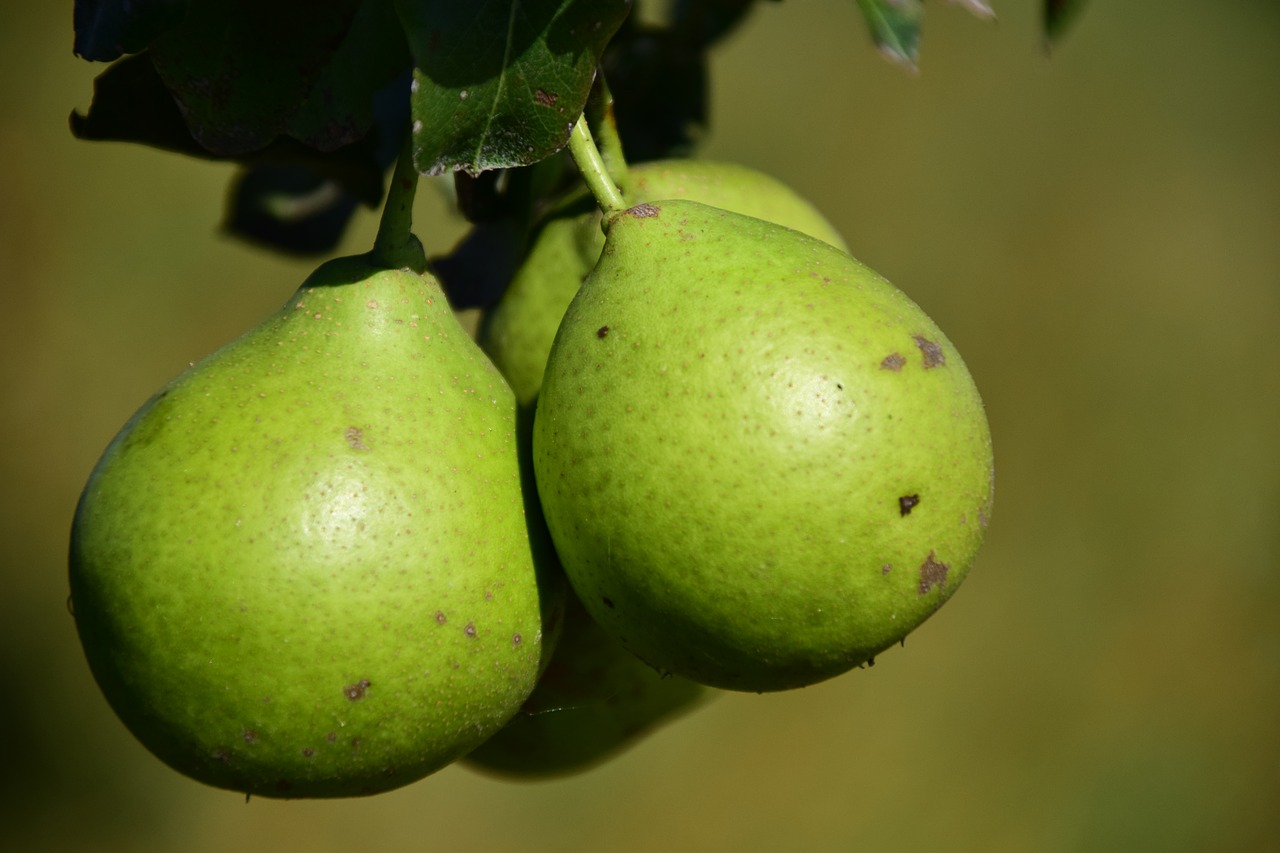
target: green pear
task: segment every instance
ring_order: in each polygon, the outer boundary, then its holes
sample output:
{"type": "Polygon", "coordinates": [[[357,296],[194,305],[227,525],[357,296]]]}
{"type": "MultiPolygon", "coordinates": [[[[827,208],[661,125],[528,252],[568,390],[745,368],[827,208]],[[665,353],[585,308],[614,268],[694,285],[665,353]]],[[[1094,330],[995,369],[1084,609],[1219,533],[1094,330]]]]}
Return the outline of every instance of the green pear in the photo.
{"type": "MultiPolygon", "coordinates": [[[[527,257],[497,305],[482,320],[478,340],[511,385],[520,404],[530,404],[536,398],[547,359],[558,325],[579,286],[599,258],[604,242],[599,209],[584,189],[565,200],[549,215],[536,234],[527,257]]],[[[844,249],[843,239],[814,207],[784,184],[769,176],[737,164],[713,161],[669,160],[636,165],[629,168],[623,189],[630,204],[665,198],[685,198],[791,227],[844,249]]]]}
{"type": "Polygon", "coordinates": [[[513,394],[454,317],[436,280],[408,269],[382,269],[362,256],[320,266],[277,314],[182,374],[151,398],[112,441],[88,480],[75,514],[69,564],[74,617],[91,670],[116,713],[142,742],[171,767],[211,785],[270,797],[327,797],[371,794],[409,783],[453,762],[500,729],[530,695],[551,645],[543,627],[557,619],[564,586],[541,568],[536,538],[525,515],[513,394]]]}
{"type": "Polygon", "coordinates": [[[604,253],[566,312],[550,355],[533,428],[533,462],[543,511],[563,567],[583,604],[604,629],[655,668],[713,686],[750,692],[809,686],[864,664],[916,628],[954,593],[972,566],[992,509],[992,445],[981,399],[958,352],[935,324],[904,294],[841,250],[787,228],[682,199],[639,205],[609,217],[604,253]]]}
{"type": "MultiPolygon", "coordinates": [[[[664,675],[649,667],[598,626],[569,589],[560,633],[549,663],[534,690],[517,715],[463,761],[475,769],[514,779],[537,779],[586,771],[623,751],[660,726],[695,708],[712,693],[700,684],[664,675]]],[[[532,408],[521,406],[519,431],[522,466],[532,473],[532,408]]],[[[549,539],[534,493],[526,505],[540,535],[549,539]]]]}
{"type": "Polygon", "coordinates": [[[502,776],[530,779],[570,774],[587,770],[625,750],[658,726],[688,712],[710,697],[711,691],[689,680],[662,675],[622,648],[616,640],[603,631],[573,596],[568,596],[563,629],[550,663],[535,689],[518,714],[504,728],[465,758],[463,763],[502,776]]]}
{"type": "MultiPolygon", "coordinates": [[[[710,692],[689,680],[661,676],[598,627],[569,595],[569,615],[548,670],[518,716],[466,759],[473,766],[500,774],[528,778],[584,771],[630,746],[663,723],[697,706],[710,692]]],[[[511,384],[522,406],[531,407],[541,385],[543,370],[559,323],[582,281],[598,259],[604,244],[600,210],[584,189],[558,205],[538,231],[529,254],[499,304],[483,320],[478,339],[511,384]]],[[[793,227],[841,247],[841,237],[814,207],[774,178],[735,164],[687,160],[672,160],[633,166],[628,173],[628,196],[637,200],[678,196],[698,199],[793,227]]]]}

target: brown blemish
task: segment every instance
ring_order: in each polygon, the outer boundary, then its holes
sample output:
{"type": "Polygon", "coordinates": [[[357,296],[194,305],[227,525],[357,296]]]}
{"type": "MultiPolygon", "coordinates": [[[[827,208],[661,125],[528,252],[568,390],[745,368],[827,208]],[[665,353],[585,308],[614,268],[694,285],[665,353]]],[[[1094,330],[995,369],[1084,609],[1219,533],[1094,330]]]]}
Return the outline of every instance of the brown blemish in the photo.
{"type": "Polygon", "coordinates": [[[302,755],[307,758],[313,757],[315,753],[314,749],[310,747],[306,747],[301,750],[302,755]]]}
{"type": "Polygon", "coordinates": [[[364,451],[370,448],[363,442],[363,432],[359,427],[352,426],[347,428],[344,434],[345,439],[350,446],[354,449],[364,451]]]}
{"type": "Polygon", "coordinates": [[[438,624],[443,625],[447,622],[447,618],[443,611],[438,610],[435,614],[435,618],[438,624]]]}
{"type": "Polygon", "coordinates": [[[330,732],[326,734],[326,740],[331,743],[336,742],[337,738],[336,732],[330,732]]]}
{"type": "Polygon", "coordinates": [[[603,339],[606,338],[610,330],[609,325],[604,325],[597,330],[596,334],[599,339],[603,339]]]}
{"type": "Polygon", "coordinates": [[[603,597],[602,600],[605,605],[606,606],[611,609],[614,609],[615,606],[613,601],[607,597],[603,597]]]}
{"type": "Polygon", "coordinates": [[[473,622],[468,622],[464,629],[464,633],[466,636],[474,638],[477,634],[477,632],[473,622]]]}
{"type": "Polygon", "coordinates": [[[924,596],[935,586],[941,587],[945,585],[946,578],[949,571],[949,565],[937,560],[935,552],[931,551],[920,567],[919,594],[924,596]]]}
{"type": "Polygon", "coordinates": [[[907,516],[915,506],[919,504],[920,499],[918,494],[901,496],[898,500],[901,516],[907,516]]]}
{"type": "Polygon", "coordinates": [[[897,372],[906,364],[906,358],[899,353],[894,352],[884,358],[879,365],[881,369],[897,372]]]}
{"type": "Polygon", "coordinates": [[[216,749],[212,754],[212,757],[216,760],[225,764],[229,764],[231,761],[231,755],[228,749],[216,749]]]}
{"type": "Polygon", "coordinates": [[[919,335],[914,335],[913,339],[923,355],[923,364],[926,369],[942,366],[946,364],[944,353],[940,345],[919,335]]]}
{"type": "Polygon", "coordinates": [[[547,91],[540,88],[535,91],[535,102],[542,106],[549,107],[554,106],[558,100],[559,96],[557,93],[547,91]]]}
{"type": "Polygon", "coordinates": [[[242,738],[245,743],[252,744],[256,742],[258,737],[255,731],[251,729],[245,729],[242,734],[242,738]]]}
{"type": "Polygon", "coordinates": [[[979,510],[978,515],[979,524],[981,528],[986,529],[989,523],[989,518],[986,512],[982,510],[979,510]]]}
{"type": "Polygon", "coordinates": [[[512,638],[512,642],[513,646],[519,646],[522,642],[522,635],[519,633],[515,633],[512,638]]]}
{"type": "Polygon", "coordinates": [[[892,564],[888,563],[884,563],[881,568],[881,575],[887,575],[891,572],[892,568],[892,564]]]}
{"type": "Polygon", "coordinates": [[[358,701],[365,697],[367,688],[372,685],[369,679],[363,679],[355,683],[347,686],[343,688],[344,694],[349,701],[358,701]]]}
{"type": "Polygon", "coordinates": [[[661,209],[654,205],[646,203],[642,203],[634,206],[627,211],[627,214],[635,218],[649,218],[658,216],[661,209]]]}

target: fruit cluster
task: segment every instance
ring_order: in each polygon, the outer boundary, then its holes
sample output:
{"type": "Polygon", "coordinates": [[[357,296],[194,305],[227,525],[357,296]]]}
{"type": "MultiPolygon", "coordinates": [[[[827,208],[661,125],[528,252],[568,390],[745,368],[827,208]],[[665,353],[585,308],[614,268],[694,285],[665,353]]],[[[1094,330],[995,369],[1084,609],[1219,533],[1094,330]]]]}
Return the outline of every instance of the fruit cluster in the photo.
{"type": "Polygon", "coordinates": [[[575,198],[546,216],[516,276],[473,338],[461,327],[416,243],[323,264],[272,317],[165,385],[112,440],[86,485],[73,522],[69,573],[75,619],[93,673],[114,710],[145,745],[176,770],[213,785],[268,797],[367,795],[403,785],[456,761],[514,776],[552,775],[588,767],[719,689],[759,692],[804,687],[863,665],[908,634],[954,593],[971,566],[991,510],[992,453],[983,406],[959,353],[916,304],[847,254],[841,238],[813,208],[775,180],[735,165],[671,160],[628,169],[620,209],[583,211],[575,198]]]}

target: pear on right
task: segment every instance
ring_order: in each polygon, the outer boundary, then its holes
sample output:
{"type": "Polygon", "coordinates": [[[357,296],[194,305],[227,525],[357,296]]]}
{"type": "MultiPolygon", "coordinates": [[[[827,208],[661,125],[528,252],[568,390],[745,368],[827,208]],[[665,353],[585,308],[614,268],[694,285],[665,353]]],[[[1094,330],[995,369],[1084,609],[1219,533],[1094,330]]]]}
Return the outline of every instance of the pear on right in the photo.
{"type": "Polygon", "coordinates": [[[865,664],[919,626],[956,591],[974,562],[990,517],[993,493],[993,447],[981,397],[958,351],[922,310],[886,280],[836,247],[789,229],[683,199],[643,204],[607,215],[604,252],[567,310],[550,353],[534,422],[533,461],[539,496],[558,553],[579,599],[602,627],[653,668],[714,687],[757,692],[804,687],[865,664]]]}

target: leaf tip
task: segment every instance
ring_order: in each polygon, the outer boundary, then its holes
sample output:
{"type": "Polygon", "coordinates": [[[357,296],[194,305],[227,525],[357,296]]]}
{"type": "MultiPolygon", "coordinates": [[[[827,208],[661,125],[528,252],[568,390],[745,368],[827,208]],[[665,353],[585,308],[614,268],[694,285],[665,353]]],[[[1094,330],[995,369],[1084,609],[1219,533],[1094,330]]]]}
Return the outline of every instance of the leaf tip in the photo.
{"type": "Polygon", "coordinates": [[[959,5],[965,8],[974,16],[980,19],[994,21],[997,17],[993,8],[984,0],[948,0],[954,5],[959,5]]]}
{"type": "Polygon", "coordinates": [[[899,49],[893,45],[883,43],[876,46],[878,51],[883,58],[910,75],[914,76],[919,75],[920,71],[918,63],[918,57],[914,52],[909,53],[899,49]]]}

